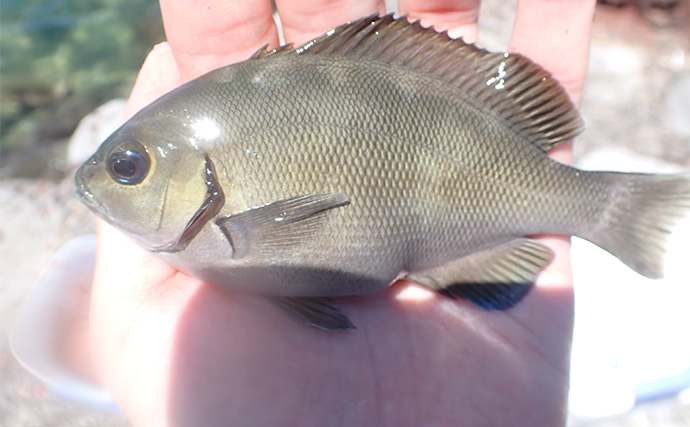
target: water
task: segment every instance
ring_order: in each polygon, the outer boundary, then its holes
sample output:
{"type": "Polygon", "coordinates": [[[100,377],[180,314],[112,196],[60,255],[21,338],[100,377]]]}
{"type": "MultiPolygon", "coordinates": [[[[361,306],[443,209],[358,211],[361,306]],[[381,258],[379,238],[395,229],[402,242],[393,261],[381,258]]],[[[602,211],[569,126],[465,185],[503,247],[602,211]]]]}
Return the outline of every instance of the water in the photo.
{"type": "Polygon", "coordinates": [[[157,2],[142,0],[6,0],[1,4],[0,21],[0,164],[5,170],[3,176],[32,176],[32,160],[38,152],[37,147],[48,148],[62,141],[72,133],[79,119],[105,100],[128,95],[140,66],[151,47],[164,39],[159,7],[157,2]]]}

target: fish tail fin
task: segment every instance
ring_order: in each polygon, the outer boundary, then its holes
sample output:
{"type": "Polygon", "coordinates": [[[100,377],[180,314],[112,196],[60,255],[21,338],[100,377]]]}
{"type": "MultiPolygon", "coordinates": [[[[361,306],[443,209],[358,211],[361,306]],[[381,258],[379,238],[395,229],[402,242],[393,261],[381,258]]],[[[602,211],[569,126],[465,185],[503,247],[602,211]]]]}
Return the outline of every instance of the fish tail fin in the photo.
{"type": "Polygon", "coordinates": [[[686,174],[669,175],[635,174],[611,172],[594,172],[610,184],[613,191],[610,204],[604,210],[599,220],[599,226],[582,237],[596,244],[614,255],[631,268],[643,276],[655,279],[662,278],[664,274],[664,259],[667,240],[677,223],[690,213],[690,175],[686,174]]]}

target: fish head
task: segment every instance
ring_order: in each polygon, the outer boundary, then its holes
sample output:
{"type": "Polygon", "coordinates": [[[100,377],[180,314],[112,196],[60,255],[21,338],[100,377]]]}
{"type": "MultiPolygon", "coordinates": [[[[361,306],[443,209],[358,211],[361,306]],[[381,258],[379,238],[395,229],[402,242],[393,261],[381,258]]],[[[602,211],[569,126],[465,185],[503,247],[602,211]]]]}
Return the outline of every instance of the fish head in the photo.
{"type": "Polygon", "coordinates": [[[84,204],[100,217],[131,236],[141,245],[154,252],[176,252],[182,249],[221,208],[224,200],[211,159],[198,145],[198,136],[191,128],[190,123],[201,121],[188,114],[180,114],[180,110],[159,104],[149,106],[133,117],[104,141],[95,153],[80,167],[75,176],[77,193],[84,204]]]}

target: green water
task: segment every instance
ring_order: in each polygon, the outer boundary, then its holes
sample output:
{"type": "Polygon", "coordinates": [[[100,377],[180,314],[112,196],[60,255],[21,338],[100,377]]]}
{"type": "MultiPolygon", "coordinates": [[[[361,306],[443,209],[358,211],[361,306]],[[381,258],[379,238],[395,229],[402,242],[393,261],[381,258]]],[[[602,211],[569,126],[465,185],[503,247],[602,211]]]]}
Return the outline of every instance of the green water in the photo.
{"type": "Polygon", "coordinates": [[[153,45],[164,39],[158,2],[150,0],[1,0],[0,5],[0,160],[6,163],[19,153],[63,140],[70,135],[81,117],[106,100],[127,96],[135,80],[137,71],[153,45]]]}

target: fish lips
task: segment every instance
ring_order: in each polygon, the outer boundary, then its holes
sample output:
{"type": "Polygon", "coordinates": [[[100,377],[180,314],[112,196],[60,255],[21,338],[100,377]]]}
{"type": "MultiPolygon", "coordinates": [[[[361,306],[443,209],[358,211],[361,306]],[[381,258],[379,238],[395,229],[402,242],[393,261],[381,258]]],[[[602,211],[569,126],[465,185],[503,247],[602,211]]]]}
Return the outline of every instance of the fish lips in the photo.
{"type": "Polygon", "coordinates": [[[105,206],[98,202],[86,183],[93,174],[92,169],[100,163],[100,156],[94,155],[76,171],[74,180],[76,188],[76,193],[84,204],[95,213],[99,216],[107,220],[112,220],[109,215],[105,206]]]}

